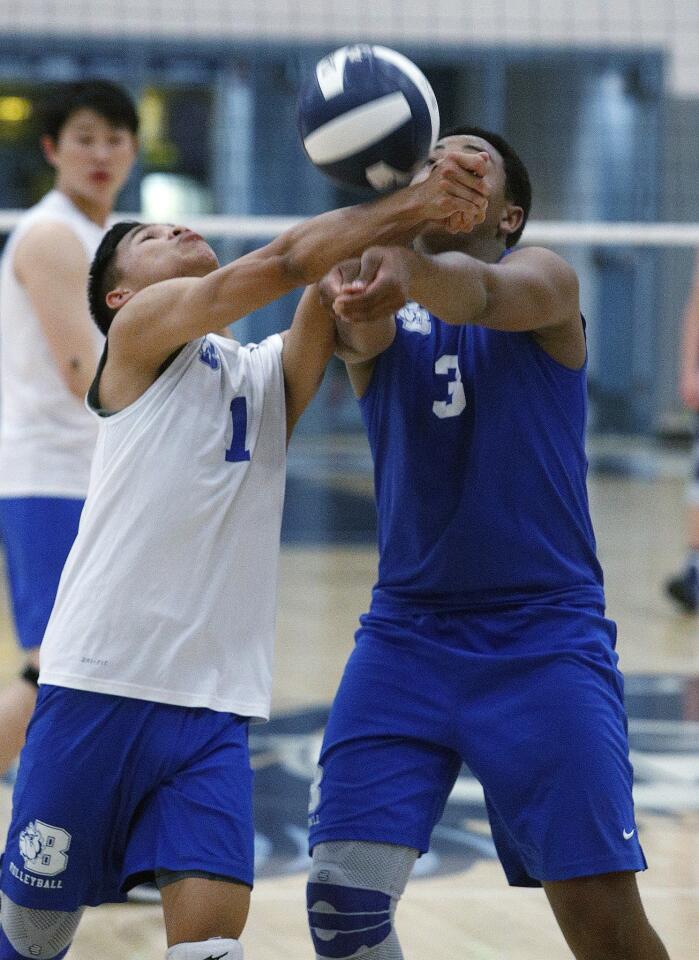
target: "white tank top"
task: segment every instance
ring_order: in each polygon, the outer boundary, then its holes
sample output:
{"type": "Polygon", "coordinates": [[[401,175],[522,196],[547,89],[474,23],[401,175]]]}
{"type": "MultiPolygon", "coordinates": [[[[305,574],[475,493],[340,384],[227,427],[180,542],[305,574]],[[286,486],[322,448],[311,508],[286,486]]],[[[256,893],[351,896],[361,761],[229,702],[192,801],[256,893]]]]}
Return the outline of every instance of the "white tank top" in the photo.
{"type": "Polygon", "coordinates": [[[214,335],[189,343],[143,396],[119,413],[101,418],[88,495],[75,542],[66,563],[42,646],[40,683],[202,708],[264,719],[269,716],[279,542],[285,482],[286,428],[281,336],[248,346],[214,335]]]}
{"type": "MultiPolygon", "coordinates": [[[[62,223],[71,228],[83,244],[88,260],[92,260],[104,231],[89,219],[61,192],[53,189],[36,205],[26,212],[8,240],[0,263],[0,497],[53,496],[83,498],[87,490],[91,459],[96,436],[96,426],[81,402],[70,392],[58,370],[42,328],[24,288],[15,275],[13,264],[17,244],[29,229],[40,222],[62,223]]],[[[94,325],[95,352],[100,350],[104,339],[94,325]]]]}

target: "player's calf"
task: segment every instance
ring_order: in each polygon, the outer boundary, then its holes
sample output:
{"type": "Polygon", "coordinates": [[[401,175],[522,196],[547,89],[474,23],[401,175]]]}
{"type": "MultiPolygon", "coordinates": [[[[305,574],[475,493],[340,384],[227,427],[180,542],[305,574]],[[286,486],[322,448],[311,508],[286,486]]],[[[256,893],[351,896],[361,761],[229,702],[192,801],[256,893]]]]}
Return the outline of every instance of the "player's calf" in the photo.
{"type": "Polygon", "coordinates": [[[165,960],[243,960],[243,949],[240,941],[232,939],[216,938],[211,938],[204,941],[177,944],[169,948],[166,953],[165,960]]]}
{"type": "Polygon", "coordinates": [[[403,892],[418,852],[410,847],[357,841],[318,843],[313,852],[313,861],[307,887],[307,898],[309,925],[318,960],[347,960],[353,958],[364,960],[402,960],[403,955],[393,925],[396,906],[403,892]]]}

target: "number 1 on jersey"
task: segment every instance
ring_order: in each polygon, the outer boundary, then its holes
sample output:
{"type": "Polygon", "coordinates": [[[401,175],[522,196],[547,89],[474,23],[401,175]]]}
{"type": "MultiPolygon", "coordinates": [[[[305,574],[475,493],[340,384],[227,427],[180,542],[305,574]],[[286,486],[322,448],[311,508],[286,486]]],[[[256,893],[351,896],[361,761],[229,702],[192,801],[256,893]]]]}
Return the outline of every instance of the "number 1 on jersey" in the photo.
{"type": "Polygon", "coordinates": [[[230,406],[232,421],[232,439],[230,447],[226,450],[225,457],[226,462],[241,462],[250,460],[250,452],[246,448],[247,412],[247,399],[243,396],[239,396],[232,399],[230,406]]]}

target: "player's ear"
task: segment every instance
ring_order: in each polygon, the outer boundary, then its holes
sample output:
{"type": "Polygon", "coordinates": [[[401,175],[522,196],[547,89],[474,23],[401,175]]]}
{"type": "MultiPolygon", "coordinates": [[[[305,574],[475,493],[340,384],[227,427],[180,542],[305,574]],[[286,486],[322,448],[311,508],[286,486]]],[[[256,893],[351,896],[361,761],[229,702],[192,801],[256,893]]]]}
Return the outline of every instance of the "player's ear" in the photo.
{"type": "Polygon", "coordinates": [[[42,151],[46,160],[51,166],[56,167],[56,143],[52,137],[47,134],[43,134],[40,139],[40,143],[42,151]]]}
{"type": "Polygon", "coordinates": [[[124,287],[118,287],[107,293],[105,299],[108,306],[113,310],[118,310],[126,304],[135,293],[131,289],[124,287]]]}
{"type": "Polygon", "coordinates": [[[507,203],[503,209],[498,226],[499,232],[505,236],[510,236],[518,230],[522,223],[524,216],[524,212],[521,206],[507,203]]]}

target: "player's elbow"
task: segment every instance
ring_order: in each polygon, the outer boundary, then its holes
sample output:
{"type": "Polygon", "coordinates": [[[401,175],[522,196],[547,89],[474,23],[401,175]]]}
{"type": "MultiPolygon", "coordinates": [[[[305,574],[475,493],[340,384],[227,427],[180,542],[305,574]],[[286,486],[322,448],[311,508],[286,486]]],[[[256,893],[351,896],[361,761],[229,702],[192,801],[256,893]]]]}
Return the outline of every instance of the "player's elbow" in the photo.
{"type": "Polygon", "coordinates": [[[322,274],[315,266],[314,259],[302,250],[293,248],[279,255],[276,266],[279,274],[281,284],[290,290],[300,286],[307,286],[317,281],[322,274]]]}

